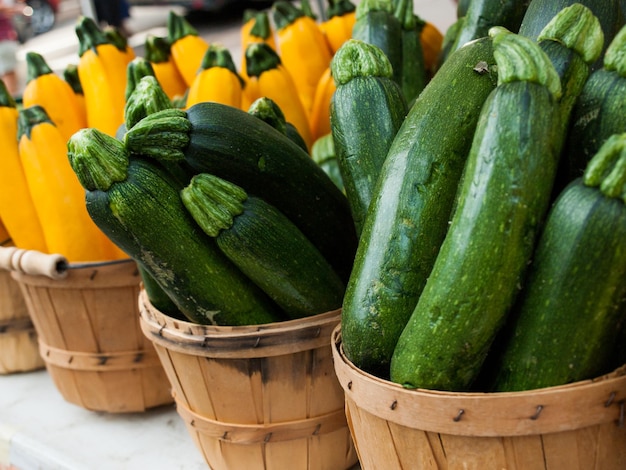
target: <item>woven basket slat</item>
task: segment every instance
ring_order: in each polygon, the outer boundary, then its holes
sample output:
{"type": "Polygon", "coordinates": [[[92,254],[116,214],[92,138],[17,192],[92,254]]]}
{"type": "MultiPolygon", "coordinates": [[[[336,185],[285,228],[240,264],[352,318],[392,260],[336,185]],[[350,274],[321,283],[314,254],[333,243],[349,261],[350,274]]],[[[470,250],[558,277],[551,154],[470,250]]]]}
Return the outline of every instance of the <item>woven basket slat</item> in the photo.
{"type": "Polygon", "coordinates": [[[357,460],[345,418],[343,393],[334,373],[329,335],[340,319],[340,311],[295,321],[250,327],[208,327],[170,318],[154,309],[143,291],[140,296],[141,327],[145,335],[152,340],[171,384],[180,416],[184,419],[189,433],[212,470],[238,469],[263,470],[340,470],[352,467],[357,460]]]}

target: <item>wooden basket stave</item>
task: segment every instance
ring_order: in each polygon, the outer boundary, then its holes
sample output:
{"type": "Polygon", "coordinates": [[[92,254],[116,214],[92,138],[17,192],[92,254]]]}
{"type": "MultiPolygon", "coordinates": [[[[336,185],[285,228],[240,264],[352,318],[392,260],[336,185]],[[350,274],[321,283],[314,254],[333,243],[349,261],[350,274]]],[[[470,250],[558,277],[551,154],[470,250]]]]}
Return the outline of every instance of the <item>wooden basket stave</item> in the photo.
{"type": "Polygon", "coordinates": [[[168,382],[152,343],[145,338],[139,327],[137,302],[141,279],[134,260],[68,266],[64,275],[56,278],[16,271],[10,273],[21,288],[39,339],[40,354],[55,385],[66,401],[90,410],[115,413],[138,412],[173,402],[168,382]]]}
{"type": "Polygon", "coordinates": [[[570,470],[614,470],[626,468],[626,427],[624,423],[624,409],[626,398],[626,367],[598,379],[525,392],[497,393],[461,393],[426,390],[409,390],[361,371],[346,358],[341,347],[340,326],[333,333],[333,352],[336,373],[345,392],[347,417],[363,469],[457,469],[558,470],[566,468],[570,470]]]}
{"type": "Polygon", "coordinates": [[[178,411],[195,443],[212,469],[301,469],[338,470],[350,468],[357,460],[345,418],[343,393],[334,373],[329,342],[330,332],[340,321],[340,311],[330,312],[305,319],[259,326],[221,327],[198,325],[170,318],[153,308],[142,291],[140,298],[141,323],[144,333],[152,340],[171,383],[178,411]]]}

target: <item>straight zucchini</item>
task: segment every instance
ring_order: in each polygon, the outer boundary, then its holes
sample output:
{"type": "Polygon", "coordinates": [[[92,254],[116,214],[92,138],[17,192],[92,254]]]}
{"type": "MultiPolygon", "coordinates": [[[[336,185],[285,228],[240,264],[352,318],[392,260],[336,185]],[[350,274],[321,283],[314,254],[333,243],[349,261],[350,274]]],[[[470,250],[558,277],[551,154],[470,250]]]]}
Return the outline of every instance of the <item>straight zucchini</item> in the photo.
{"type": "Polygon", "coordinates": [[[345,286],[333,269],[314,246],[284,215],[261,199],[247,195],[243,189],[225,180],[203,173],[194,177],[181,193],[183,203],[194,219],[207,235],[214,237],[220,250],[249,278],[253,281],[277,303],[290,318],[301,318],[341,308],[345,286]]]}
{"type": "Polygon", "coordinates": [[[516,319],[499,355],[502,359],[495,371],[494,391],[519,391],[559,385],[597,377],[617,367],[614,357],[620,332],[626,322],[626,251],[622,248],[626,235],[626,210],[624,188],[626,177],[626,134],[619,134],[608,139],[591,161],[583,177],[575,180],[562,192],[551,210],[537,248],[527,282],[520,294],[514,311],[516,319]]]}
{"type": "Polygon", "coordinates": [[[430,276],[411,316],[399,339],[391,361],[391,380],[405,387],[460,391],[469,389],[476,378],[491,345],[513,303],[532,253],[535,241],[548,208],[558,159],[553,144],[559,116],[556,103],[561,93],[560,80],[549,59],[534,41],[500,28],[491,28],[498,71],[498,85],[484,104],[460,187],[458,203],[430,276]]]}
{"type": "Polygon", "coordinates": [[[161,111],[147,116],[124,135],[125,143],[130,152],[162,160],[186,161],[197,173],[210,173],[240,186],[248,193],[262,198],[285,214],[319,250],[345,281],[351,270],[357,243],[357,237],[346,197],[305,151],[283,134],[258,118],[239,109],[213,102],[203,102],[195,105],[185,111],[173,109],[161,111]]]}
{"type": "Polygon", "coordinates": [[[86,204],[90,217],[106,235],[147,271],[188,319],[201,324],[240,325],[266,323],[285,319],[284,315],[274,302],[224,256],[210,237],[206,236],[185,209],[180,198],[181,185],[159,166],[146,159],[130,158],[121,142],[89,127],[74,134],[68,143],[68,155],[72,167],[86,191],[86,204]]]}
{"type": "Polygon", "coordinates": [[[494,63],[490,38],[484,38],[471,43],[452,54],[418,97],[393,141],[380,174],[362,231],[352,273],[346,289],[342,314],[342,334],[344,349],[349,359],[361,369],[388,378],[390,360],[398,338],[415,307],[448,227],[448,221],[482,105],[495,86],[495,77],[490,72],[494,63]]]}
{"type": "Polygon", "coordinates": [[[567,166],[565,170],[570,181],[581,176],[590,160],[610,136],[616,133],[620,133],[626,130],[626,84],[626,26],[615,37],[605,52],[603,67],[593,71],[578,98],[572,111],[571,124],[565,145],[566,149],[567,166]]]}
{"type": "Polygon", "coordinates": [[[331,71],[337,86],[330,105],[331,128],[337,159],[357,232],[360,235],[378,177],[390,147],[408,111],[402,88],[392,79],[392,67],[387,57],[380,48],[357,39],[350,39],[343,44],[335,54],[331,63],[331,71]]]}

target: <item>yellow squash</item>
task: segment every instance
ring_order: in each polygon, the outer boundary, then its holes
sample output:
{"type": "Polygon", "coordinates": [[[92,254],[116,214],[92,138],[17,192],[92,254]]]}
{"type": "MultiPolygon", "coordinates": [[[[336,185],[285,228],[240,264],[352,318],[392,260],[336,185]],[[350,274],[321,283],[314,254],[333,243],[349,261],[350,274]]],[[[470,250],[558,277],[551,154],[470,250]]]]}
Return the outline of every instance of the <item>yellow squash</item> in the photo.
{"type": "Polygon", "coordinates": [[[191,24],[182,16],[170,10],[167,22],[168,40],[170,44],[172,58],[183,78],[187,86],[191,86],[201,66],[202,60],[209,46],[208,42],[201,38],[191,24]]]}
{"type": "Polygon", "coordinates": [[[30,192],[44,235],[48,252],[62,254],[71,262],[81,262],[102,261],[128,257],[105,236],[90,218],[85,203],[85,193],[70,165],[67,153],[67,144],[57,127],[51,122],[44,109],[38,105],[19,110],[18,123],[18,150],[30,192]]]}
{"type": "Polygon", "coordinates": [[[314,142],[319,138],[331,132],[330,119],[330,104],[336,88],[335,82],[332,76],[330,66],[320,78],[314,98],[313,106],[310,116],[310,124],[312,136],[314,142]]]}
{"type": "Polygon", "coordinates": [[[166,38],[150,34],[146,37],[145,44],[145,58],[151,63],[156,78],[163,90],[170,99],[173,100],[184,95],[188,88],[186,83],[172,58],[170,44],[166,38]]]}
{"type": "Polygon", "coordinates": [[[277,0],[272,6],[274,22],[276,26],[277,45],[282,63],[292,76],[302,102],[307,113],[311,111],[317,84],[321,76],[329,66],[332,58],[332,53],[327,40],[315,20],[308,16],[300,9],[285,0],[277,0]]]}
{"type": "Polygon", "coordinates": [[[201,68],[190,88],[185,106],[190,107],[200,102],[211,101],[239,108],[242,106],[242,98],[244,82],[238,74],[230,52],[223,45],[217,44],[211,44],[208,49],[203,59],[201,68]]]}
{"type": "Polygon", "coordinates": [[[126,47],[119,48],[96,24],[92,18],[82,17],[77,22],[76,31],[79,41],[79,55],[78,72],[85,98],[87,113],[87,125],[92,128],[96,128],[109,135],[114,136],[118,128],[124,121],[124,115],[126,80],[126,69],[128,64],[133,58],[126,47]]]}
{"type": "Polygon", "coordinates": [[[267,97],[274,101],[282,111],[287,122],[294,125],[310,151],[313,142],[308,115],[300,99],[298,91],[291,75],[282,64],[279,55],[265,43],[254,43],[249,45],[246,51],[247,71],[249,78],[245,91],[248,101],[252,103],[262,97],[267,97]]]}
{"type": "Polygon", "coordinates": [[[45,60],[43,56],[35,52],[31,51],[26,53],[26,61],[27,73],[26,84],[22,96],[23,106],[28,107],[36,105],[42,106],[61,133],[66,141],[77,131],[87,126],[86,117],[70,85],[60,76],[54,73],[45,60]]]}
{"type": "Polygon", "coordinates": [[[69,63],[66,67],[63,72],[63,77],[65,81],[69,84],[73,91],[76,101],[76,103],[82,116],[83,121],[86,123],[87,121],[86,106],[83,88],[78,75],[78,69],[76,64],[69,63]]]}
{"type": "Polygon", "coordinates": [[[0,216],[15,245],[21,248],[47,252],[43,231],[36,212],[19,156],[17,134],[18,111],[14,100],[8,91],[3,81],[0,80],[0,142],[3,148],[0,158],[0,216]]]}
{"type": "Polygon", "coordinates": [[[351,38],[353,29],[356,19],[356,6],[349,0],[329,0],[329,4],[326,13],[327,19],[318,24],[326,38],[333,54],[338,50],[345,41],[351,38]]]}
{"type": "Polygon", "coordinates": [[[240,42],[241,52],[241,77],[247,81],[245,52],[249,44],[260,42],[267,43],[272,49],[276,50],[275,33],[270,23],[268,14],[266,10],[257,11],[248,9],[244,13],[244,22],[241,28],[240,33],[241,38],[240,42]]]}

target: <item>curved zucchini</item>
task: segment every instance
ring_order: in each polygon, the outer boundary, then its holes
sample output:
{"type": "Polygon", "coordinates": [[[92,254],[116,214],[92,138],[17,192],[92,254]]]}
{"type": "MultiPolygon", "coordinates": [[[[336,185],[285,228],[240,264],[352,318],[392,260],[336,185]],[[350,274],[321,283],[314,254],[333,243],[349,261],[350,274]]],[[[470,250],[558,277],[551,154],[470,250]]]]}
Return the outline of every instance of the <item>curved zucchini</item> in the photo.
{"type": "Polygon", "coordinates": [[[626,134],[611,136],[591,161],[583,178],[578,178],[562,192],[551,210],[544,230],[538,244],[528,278],[514,310],[516,319],[503,349],[499,354],[501,360],[496,370],[493,389],[497,391],[518,391],[559,385],[597,377],[614,369],[613,357],[620,332],[620,325],[626,318],[626,251],[622,248],[626,235],[626,210],[624,188],[626,177],[626,134]]]}
{"type": "Polygon", "coordinates": [[[183,206],[179,193],[182,188],[169,174],[147,159],[130,158],[121,142],[94,129],[83,129],[72,136],[68,144],[68,154],[72,167],[86,191],[87,210],[92,219],[109,238],[134,259],[148,272],[189,320],[204,324],[239,325],[266,323],[284,319],[282,312],[262,291],[239,271],[219,250],[212,239],[205,235],[183,206]]]}
{"type": "Polygon", "coordinates": [[[124,139],[128,149],[133,153],[166,160],[185,160],[198,173],[210,173],[239,185],[250,194],[261,197],[284,213],[322,253],[344,280],[348,278],[356,249],[357,239],[347,199],[329,178],[297,144],[266,123],[242,110],[217,103],[207,102],[194,105],[186,111],[171,109],[152,114],[141,121],[127,132],[124,139]]]}
{"type": "Polygon", "coordinates": [[[225,180],[203,173],[194,177],[189,185],[182,190],[181,195],[185,207],[207,235],[214,237],[220,250],[245,274],[275,301],[290,318],[301,318],[340,308],[345,286],[329,264],[305,236],[279,211],[259,198],[248,196],[243,189],[225,180]]]}
{"type": "Polygon", "coordinates": [[[427,82],[427,73],[425,65],[424,53],[420,37],[420,35],[425,23],[418,16],[414,14],[414,4],[413,0],[398,0],[395,4],[394,14],[400,23],[402,32],[402,80],[400,84],[407,103],[411,105],[425,86],[427,82]]]}
{"type": "Polygon", "coordinates": [[[336,53],[331,63],[331,71],[337,86],[330,105],[331,127],[337,158],[358,236],[361,232],[380,171],[395,136],[403,122],[408,110],[401,87],[393,80],[391,64],[380,48],[356,39],[350,39],[344,43],[336,53]]]}
{"type": "Polygon", "coordinates": [[[424,388],[440,390],[467,390],[476,378],[488,351],[514,300],[531,256],[536,237],[549,206],[551,192],[558,159],[553,144],[559,116],[556,102],[561,92],[559,78],[549,60],[534,41],[499,28],[491,28],[498,71],[498,85],[484,104],[460,187],[458,204],[429,278],[412,315],[399,339],[391,361],[391,380],[409,388],[424,388]]]}
{"type": "Polygon", "coordinates": [[[448,220],[483,102],[496,85],[489,71],[494,63],[490,38],[485,38],[471,43],[452,54],[419,96],[395,137],[381,171],[361,235],[352,273],[346,289],[342,314],[342,335],[344,348],[348,358],[360,368],[380,376],[388,376],[390,360],[398,338],[415,307],[448,227],[448,220]]]}

